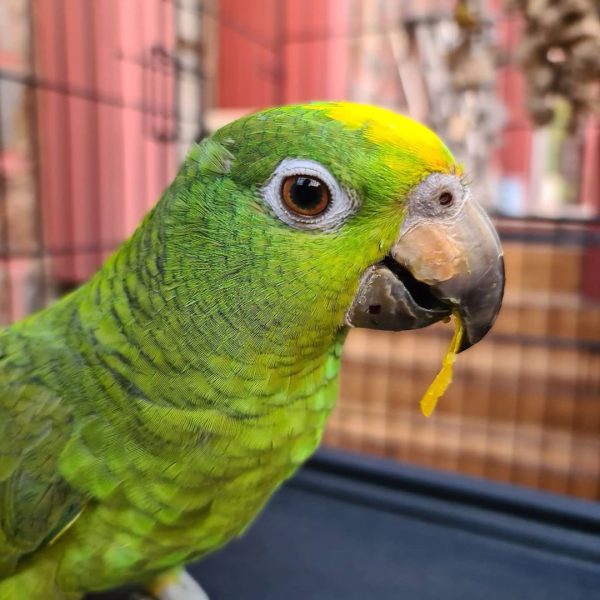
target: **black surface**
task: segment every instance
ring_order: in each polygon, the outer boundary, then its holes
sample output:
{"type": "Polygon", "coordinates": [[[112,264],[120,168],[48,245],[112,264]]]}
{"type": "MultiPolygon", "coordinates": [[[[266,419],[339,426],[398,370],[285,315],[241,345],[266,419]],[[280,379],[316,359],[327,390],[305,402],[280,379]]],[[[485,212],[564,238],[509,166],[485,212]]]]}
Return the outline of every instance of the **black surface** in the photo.
{"type": "MultiPolygon", "coordinates": [[[[317,599],[504,600],[508,599],[547,600],[590,600],[600,598],[600,505],[520,488],[408,467],[394,463],[328,451],[322,452],[273,498],[266,510],[242,539],[233,542],[220,552],[189,568],[214,600],[302,600],[317,599]]],[[[103,598],[123,597],[115,594],[103,598]]]]}

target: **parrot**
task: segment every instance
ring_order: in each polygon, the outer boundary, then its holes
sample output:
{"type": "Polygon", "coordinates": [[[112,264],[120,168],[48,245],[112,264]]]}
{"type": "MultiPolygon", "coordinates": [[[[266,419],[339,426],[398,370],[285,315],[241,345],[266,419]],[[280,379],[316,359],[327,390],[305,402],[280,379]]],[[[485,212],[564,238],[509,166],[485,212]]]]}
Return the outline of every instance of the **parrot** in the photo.
{"type": "Polygon", "coordinates": [[[322,101],[263,109],[228,124],[192,146],[173,181],[130,238],[113,253],[91,279],[50,306],[0,330],[0,600],[70,600],[132,582],[143,587],[151,598],[175,600],[207,598],[184,568],[242,534],[278,488],[316,451],[337,398],[343,343],[353,327],[395,331],[421,328],[456,314],[465,328],[458,352],[477,344],[492,326],[501,307],[505,279],[502,247],[492,222],[471,193],[461,167],[441,139],[428,127],[390,110],[362,104],[322,101]]]}

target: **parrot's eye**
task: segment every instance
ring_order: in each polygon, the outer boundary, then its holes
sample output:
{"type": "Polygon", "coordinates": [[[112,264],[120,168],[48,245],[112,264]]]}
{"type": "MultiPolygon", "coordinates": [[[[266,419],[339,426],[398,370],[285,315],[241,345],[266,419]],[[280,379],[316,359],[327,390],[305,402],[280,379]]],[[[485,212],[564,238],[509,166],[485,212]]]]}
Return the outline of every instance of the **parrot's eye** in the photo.
{"type": "Polygon", "coordinates": [[[331,172],[323,165],[313,160],[301,158],[286,158],[278,165],[267,183],[261,190],[262,196],[273,212],[282,222],[296,229],[327,232],[336,230],[357,211],[360,205],[359,197],[354,190],[342,186],[331,172]]]}
{"type": "Polygon", "coordinates": [[[298,214],[306,216],[315,216],[320,214],[327,209],[331,199],[329,188],[320,179],[311,176],[297,175],[293,175],[284,179],[281,192],[283,201],[290,210],[298,214]]]}

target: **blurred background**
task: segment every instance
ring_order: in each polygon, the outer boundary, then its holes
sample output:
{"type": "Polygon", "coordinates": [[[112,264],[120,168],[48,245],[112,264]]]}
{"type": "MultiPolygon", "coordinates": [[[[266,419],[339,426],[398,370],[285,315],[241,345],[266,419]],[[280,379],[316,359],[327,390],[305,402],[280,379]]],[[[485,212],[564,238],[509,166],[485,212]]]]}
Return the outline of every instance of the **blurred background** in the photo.
{"type": "Polygon", "coordinates": [[[233,118],[268,105],[324,99],[346,99],[382,105],[413,116],[435,128],[462,161],[478,197],[493,217],[506,249],[507,285],[504,307],[493,332],[476,348],[458,357],[453,384],[431,419],[421,417],[418,401],[439,368],[452,331],[448,325],[399,334],[352,330],[346,347],[340,400],[324,438],[327,445],[593,499],[600,499],[600,137],[598,110],[600,71],[600,22],[596,0],[227,0],[0,0],[0,324],[7,324],[43,306],[84,281],[132,230],[170,181],[191,144],[233,118]]]}

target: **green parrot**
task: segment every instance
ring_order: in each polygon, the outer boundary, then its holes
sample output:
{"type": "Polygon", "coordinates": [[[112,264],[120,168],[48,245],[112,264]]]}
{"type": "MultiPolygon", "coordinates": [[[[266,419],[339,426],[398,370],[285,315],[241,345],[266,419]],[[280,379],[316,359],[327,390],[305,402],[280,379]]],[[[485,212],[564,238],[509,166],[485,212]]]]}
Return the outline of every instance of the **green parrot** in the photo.
{"type": "Polygon", "coordinates": [[[233,122],[192,148],[173,182],[130,239],[124,243],[91,280],[50,307],[0,331],[0,600],[70,600],[129,582],[141,582],[156,599],[204,598],[182,566],[220,547],[244,531],[274,491],[316,450],[335,401],[343,342],[351,326],[396,330],[418,328],[458,313],[465,329],[460,351],[478,342],[492,325],[500,307],[504,284],[502,249],[492,224],[472,197],[449,150],[431,130],[386,109],[350,103],[317,103],[267,109],[233,122]]]}

